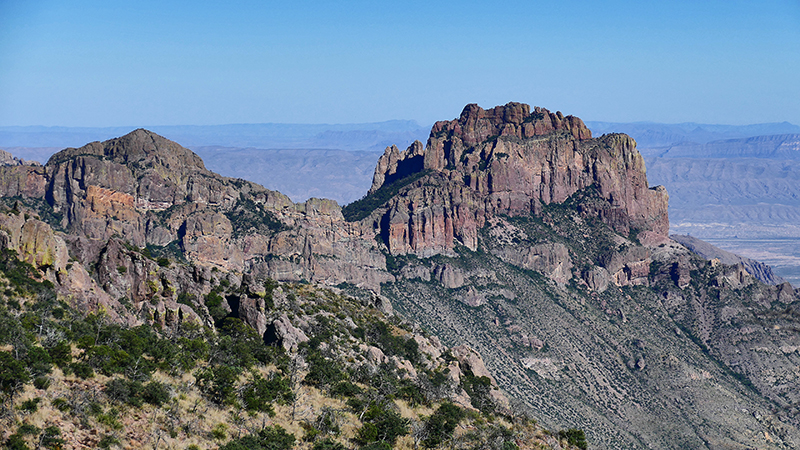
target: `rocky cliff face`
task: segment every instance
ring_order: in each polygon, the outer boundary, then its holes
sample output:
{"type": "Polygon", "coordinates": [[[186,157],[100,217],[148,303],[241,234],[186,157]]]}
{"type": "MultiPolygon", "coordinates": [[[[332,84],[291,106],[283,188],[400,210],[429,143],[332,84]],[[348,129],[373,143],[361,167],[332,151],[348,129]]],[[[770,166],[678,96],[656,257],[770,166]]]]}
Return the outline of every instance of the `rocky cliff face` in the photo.
{"type": "MultiPolygon", "coordinates": [[[[64,150],[54,155],[44,167],[23,166],[3,167],[0,171],[0,191],[4,197],[14,197],[49,217],[54,226],[68,234],[70,250],[84,266],[95,267],[101,255],[116,253],[113,243],[119,240],[139,249],[147,248],[157,253],[180,258],[200,266],[241,273],[248,272],[283,280],[308,280],[335,284],[346,282],[376,291],[380,291],[380,283],[392,280],[392,276],[385,272],[385,259],[370,239],[360,239],[362,230],[342,220],[341,209],[334,201],[314,199],[296,205],[283,195],[243,180],[228,179],[206,170],[199,156],[177,144],[148,131],[140,129],[120,138],[64,150]]],[[[111,297],[126,296],[138,302],[144,299],[135,286],[148,281],[143,279],[122,290],[113,279],[106,283],[111,297]]],[[[113,274],[117,265],[108,270],[113,274]]]]}
{"type": "Polygon", "coordinates": [[[578,191],[593,185],[606,202],[586,211],[586,215],[596,215],[619,232],[626,234],[633,230],[664,237],[668,234],[667,195],[662,187],[648,188],[643,159],[635,148],[635,141],[626,135],[608,135],[595,139],[580,119],[521,104],[511,103],[485,111],[476,105],[468,105],[457,120],[435,123],[425,148],[417,141],[402,153],[395,147],[389,147],[378,162],[370,194],[377,195],[381,189],[414,178],[412,183],[403,188],[402,193],[374,211],[369,218],[375,230],[380,231],[391,254],[413,253],[422,256],[452,252],[456,241],[475,251],[478,245],[478,231],[492,215],[540,214],[544,204],[561,203],[578,191]]]}

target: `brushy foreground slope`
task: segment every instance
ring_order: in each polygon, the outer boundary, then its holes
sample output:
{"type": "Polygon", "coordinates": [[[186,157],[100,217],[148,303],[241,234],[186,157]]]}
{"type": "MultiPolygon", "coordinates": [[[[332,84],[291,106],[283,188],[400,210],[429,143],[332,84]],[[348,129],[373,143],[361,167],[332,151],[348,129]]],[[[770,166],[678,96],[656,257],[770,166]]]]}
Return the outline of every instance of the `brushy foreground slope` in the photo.
{"type": "MultiPolygon", "coordinates": [[[[38,270],[4,250],[1,279],[5,290],[0,308],[0,386],[3,398],[0,427],[6,448],[218,448],[222,449],[295,448],[331,449],[348,448],[436,448],[443,446],[508,449],[568,447],[570,440],[580,448],[583,435],[575,430],[552,434],[521,414],[511,415],[473,352],[443,347],[438,341],[413,331],[412,327],[336,290],[270,281],[259,288],[273,315],[304,324],[308,333],[293,328],[293,343],[267,342],[239,319],[229,315],[218,319],[216,330],[191,322],[165,327],[128,327],[113,323],[104,313],[86,315],[57,300],[51,283],[38,281],[38,270]]],[[[231,284],[228,278],[222,277],[205,304],[244,287],[231,284]]]]}

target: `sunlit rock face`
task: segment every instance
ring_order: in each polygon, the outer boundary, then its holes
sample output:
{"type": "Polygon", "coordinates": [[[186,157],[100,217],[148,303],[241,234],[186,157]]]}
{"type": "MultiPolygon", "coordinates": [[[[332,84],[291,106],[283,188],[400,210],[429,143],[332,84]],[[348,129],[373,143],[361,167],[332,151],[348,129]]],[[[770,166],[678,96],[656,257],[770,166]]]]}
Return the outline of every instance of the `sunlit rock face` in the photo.
{"type": "Polygon", "coordinates": [[[477,248],[478,231],[491,215],[539,213],[543,204],[563,202],[578,190],[594,186],[606,203],[586,213],[596,215],[619,232],[627,234],[632,230],[649,232],[665,238],[668,232],[667,193],[662,187],[648,188],[643,159],[637,150],[635,141],[626,135],[616,134],[594,138],[579,118],[540,108],[518,103],[511,103],[487,110],[468,104],[457,120],[436,122],[425,147],[417,141],[402,153],[395,147],[389,147],[378,162],[370,194],[376,194],[382,186],[414,179],[401,193],[375,212],[367,219],[382,236],[392,254],[412,253],[421,256],[452,252],[456,241],[473,250],[477,248]]]}

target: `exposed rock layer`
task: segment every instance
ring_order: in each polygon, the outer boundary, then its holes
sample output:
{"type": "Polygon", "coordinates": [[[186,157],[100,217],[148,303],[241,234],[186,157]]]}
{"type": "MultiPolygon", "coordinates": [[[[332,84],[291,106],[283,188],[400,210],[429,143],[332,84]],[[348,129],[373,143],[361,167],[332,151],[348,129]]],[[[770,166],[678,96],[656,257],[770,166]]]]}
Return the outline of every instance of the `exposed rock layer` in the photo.
{"type": "Polygon", "coordinates": [[[586,212],[598,216],[616,230],[626,234],[631,230],[648,231],[664,236],[668,234],[667,195],[662,187],[649,188],[646,179],[644,161],[635,148],[635,141],[626,135],[608,135],[594,139],[580,119],[536,107],[531,113],[529,105],[511,103],[485,111],[476,105],[468,105],[457,120],[435,123],[426,147],[417,141],[402,153],[395,147],[388,148],[378,163],[370,192],[374,194],[382,187],[427,170],[430,174],[413,183],[370,216],[374,228],[381,233],[391,254],[414,253],[421,256],[452,252],[456,241],[473,250],[478,246],[478,231],[491,215],[540,213],[542,204],[561,203],[577,191],[593,185],[608,203],[597,210],[586,212]]]}

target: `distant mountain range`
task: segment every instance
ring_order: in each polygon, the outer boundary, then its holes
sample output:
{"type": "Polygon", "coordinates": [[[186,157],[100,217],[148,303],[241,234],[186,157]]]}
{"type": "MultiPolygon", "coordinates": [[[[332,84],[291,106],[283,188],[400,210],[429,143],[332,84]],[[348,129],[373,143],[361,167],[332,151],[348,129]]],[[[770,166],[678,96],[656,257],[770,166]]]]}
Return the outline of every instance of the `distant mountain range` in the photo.
{"type": "MultiPolygon", "coordinates": [[[[191,147],[209,146],[250,147],[272,149],[310,149],[381,150],[390,145],[407,145],[416,140],[426,140],[430,126],[421,126],[415,121],[393,120],[383,122],[347,124],[283,124],[277,123],[255,124],[237,124],[206,126],[153,126],[148,128],[162,135],[191,147]]],[[[0,148],[17,147],[53,147],[57,148],[78,147],[88,142],[105,140],[126,134],[136,127],[106,127],[102,128],[25,126],[27,127],[0,127],[0,148]]]]}
{"type": "Polygon", "coordinates": [[[741,125],[700,124],[691,122],[676,124],[666,124],[647,122],[636,122],[630,123],[587,121],[586,124],[595,136],[610,133],[625,133],[633,137],[637,142],[639,149],[670,146],[687,143],[703,144],[714,141],[772,135],[793,134],[800,134],[800,126],[792,124],[788,122],[741,125]]]}

